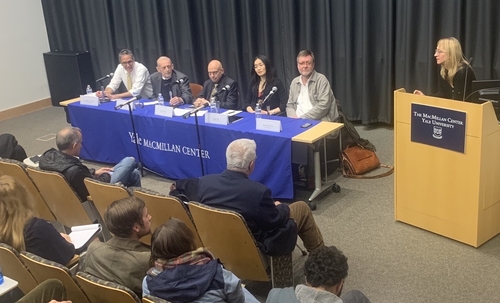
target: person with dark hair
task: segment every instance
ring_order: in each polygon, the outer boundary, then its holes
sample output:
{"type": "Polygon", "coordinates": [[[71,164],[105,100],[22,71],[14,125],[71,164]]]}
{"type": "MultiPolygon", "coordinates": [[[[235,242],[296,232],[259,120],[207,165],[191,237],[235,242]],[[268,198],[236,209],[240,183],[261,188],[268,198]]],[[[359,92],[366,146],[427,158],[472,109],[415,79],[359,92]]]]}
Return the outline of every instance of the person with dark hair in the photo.
{"type": "Polygon", "coordinates": [[[99,278],[126,286],[140,296],[142,295],[142,280],[149,267],[148,263],[150,258],[151,252],[149,247],[139,240],[150,233],[151,215],[150,216],[143,200],[136,197],[132,196],[119,200],[115,201],[106,208],[104,215],[104,220],[107,227],[113,235],[111,239],[104,243],[95,241],[90,244],[86,254],[82,257],[79,263],[79,270],[86,272],[99,278]]]}
{"type": "Polygon", "coordinates": [[[311,253],[306,261],[304,266],[305,280],[305,284],[300,284],[295,287],[281,288],[272,289],[269,294],[266,303],[358,303],[370,303],[367,297],[361,292],[357,290],[352,290],[342,296],[343,285],[348,273],[348,268],[347,257],[339,250],[334,246],[328,247],[324,246],[311,253]]]}
{"type": "MultiPolygon", "coordinates": [[[[129,49],[124,49],[119,52],[118,59],[120,63],[117,67],[109,84],[105,89],[104,95],[110,99],[117,99],[121,98],[141,96],[147,98],[151,97],[152,93],[152,86],[149,77],[149,71],[143,64],[136,62],[133,54],[129,49]],[[126,86],[127,92],[117,94],[116,92],[122,82],[126,86]]],[[[102,95],[101,91],[97,91],[96,95],[100,98],[102,95]]]]}
{"type": "Polygon", "coordinates": [[[297,67],[300,75],[292,80],[286,109],[288,117],[327,121],[332,122],[338,117],[337,101],[334,95],[328,80],[324,75],[315,71],[315,58],[313,53],[308,50],[301,50],[297,56],[297,67]]]}
{"type": "MultiPolygon", "coordinates": [[[[468,96],[472,93],[472,82],[476,79],[474,71],[463,55],[462,48],[459,41],[453,37],[440,39],[437,44],[434,55],[437,64],[440,65],[440,73],[438,85],[438,91],[433,96],[450,99],[463,101],[468,96]]],[[[419,90],[415,90],[413,94],[421,95],[425,95],[419,90]]]]}
{"type": "Polygon", "coordinates": [[[153,90],[153,98],[157,99],[158,95],[162,93],[163,99],[172,106],[179,106],[183,104],[191,104],[193,99],[188,76],[179,71],[174,69],[174,65],[170,58],[165,56],[162,56],[157,59],[157,72],[151,74],[150,79],[153,90]]]}
{"type": "Polygon", "coordinates": [[[35,203],[32,197],[26,188],[17,179],[3,174],[0,178],[0,223],[0,242],[11,246],[19,252],[24,251],[32,253],[49,260],[65,265],[74,257],[75,252],[75,248],[68,235],[59,233],[54,226],[45,220],[36,217],[35,203]]]}
{"type": "Polygon", "coordinates": [[[27,154],[22,146],[18,144],[18,142],[15,137],[11,134],[0,134],[0,158],[12,159],[23,162],[22,161],[27,158],[27,154]]]}
{"type": "Polygon", "coordinates": [[[202,92],[194,102],[195,107],[198,107],[204,104],[208,104],[211,97],[215,97],[221,101],[220,107],[227,109],[238,109],[238,83],[224,74],[224,69],[221,62],[217,60],[212,60],[208,65],[208,73],[209,79],[204,83],[202,92]],[[224,91],[223,90],[226,86],[230,87],[224,91]]]}
{"type": "Polygon", "coordinates": [[[57,150],[52,148],[44,153],[41,157],[39,163],[40,169],[51,171],[55,171],[63,174],[67,181],[79,196],[82,202],[85,202],[89,193],[84,183],[85,178],[92,178],[104,182],[113,184],[119,182],[126,186],[141,186],[141,178],[140,173],[137,169],[137,163],[133,157],[127,157],[123,159],[116,165],[112,168],[105,167],[97,170],[87,168],[79,159],[78,156],[82,147],[82,134],[80,128],[70,127],[66,127],[57,133],[56,140],[57,150]]]}
{"type": "Polygon", "coordinates": [[[261,103],[262,114],[278,115],[286,110],[287,92],[281,80],[277,76],[277,74],[269,58],[263,55],[257,55],[254,59],[251,71],[251,82],[248,94],[246,100],[246,111],[253,114],[257,103],[261,103]],[[276,92],[264,102],[264,100],[274,88],[276,86],[276,92]],[[269,106],[269,113],[266,111],[269,106]]]}
{"type": "Polygon", "coordinates": [[[152,235],[150,267],[143,281],[143,295],[152,295],[172,302],[259,302],[241,285],[241,281],[232,273],[224,268],[211,252],[202,247],[197,249],[193,233],[184,222],[176,218],[172,218],[156,229],[152,235]]]}

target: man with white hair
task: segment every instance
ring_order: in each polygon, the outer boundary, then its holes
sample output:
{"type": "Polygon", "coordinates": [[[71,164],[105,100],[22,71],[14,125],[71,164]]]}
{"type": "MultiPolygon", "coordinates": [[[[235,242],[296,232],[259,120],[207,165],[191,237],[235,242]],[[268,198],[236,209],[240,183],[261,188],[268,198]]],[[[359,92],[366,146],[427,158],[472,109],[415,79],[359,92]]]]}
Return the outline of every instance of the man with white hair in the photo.
{"type": "Polygon", "coordinates": [[[256,154],[256,142],[249,139],[239,139],[230,143],[226,150],[227,169],[220,174],[201,177],[198,184],[198,201],[209,206],[235,211],[242,215],[262,250],[268,255],[282,255],[290,253],[295,248],[297,233],[302,240],[307,250],[312,251],[324,245],[321,233],[313,218],[312,213],[308,205],[302,201],[296,202],[289,205],[273,200],[271,190],[266,186],[248,178],[255,168],[256,154]]]}

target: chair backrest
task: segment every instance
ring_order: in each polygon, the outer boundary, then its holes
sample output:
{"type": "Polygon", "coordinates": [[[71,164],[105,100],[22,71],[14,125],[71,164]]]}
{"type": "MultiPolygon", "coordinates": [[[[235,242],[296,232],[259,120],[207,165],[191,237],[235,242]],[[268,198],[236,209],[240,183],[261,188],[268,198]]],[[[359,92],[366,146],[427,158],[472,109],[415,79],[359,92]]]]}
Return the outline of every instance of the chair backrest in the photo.
{"type": "Polygon", "coordinates": [[[28,167],[27,172],[39,190],[42,196],[53,213],[60,223],[68,227],[79,225],[92,224],[91,220],[89,216],[82,205],[81,200],[65,179],[64,176],[56,172],[44,171],[38,168],[28,167]]]}
{"type": "MultiPolygon", "coordinates": [[[[193,232],[196,238],[196,243],[198,247],[204,246],[201,240],[192,218],[188,210],[182,201],[175,197],[162,195],[146,189],[141,188],[139,189],[135,189],[133,194],[144,201],[149,212],[152,216],[151,223],[151,230],[153,231],[162,224],[166,222],[169,218],[174,217],[179,219],[185,223],[193,232]]],[[[141,241],[146,242],[142,238],[141,241]]]]}
{"type": "Polygon", "coordinates": [[[169,303],[171,302],[166,300],[150,295],[145,295],[144,297],[143,295],[142,302],[145,303],[169,303]]]}
{"type": "Polygon", "coordinates": [[[194,83],[190,83],[190,87],[192,94],[193,97],[196,98],[198,97],[203,89],[203,86],[199,84],[194,83]]]}
{"type": "Polygon", "coordinates": [[[21,259],[19,253],[12,247],[4,243],[0,243],[0,267],[2,268],[3,274],[15,280],[19,283],[18,286],[25,295],[30,291],[37,286],[37,282],[31,273],[25,265],[21,259]]]}
{"type": "Polygon", "coordinates": [[[126,287],[116,283],[108,281],[103,280],[89,274],[82,272],[78,272],[76,275],[76,279],[86,295],[91,302],[108,303],[113,303],[117,302],[126,303],[140,303],[141,301],[133,291],[126,287]]]}
{"type": "Polygon", "coordinates": [[[95,206],[102,218],[104,218],[104,212],[107,206],[113,202],[117,200],[129,197],[131,196],[125,187],[118,185],[106,183],[101,181],[89,178],[85,178],[84,182],[95,206]]]}
{"type": "Polygon", "coordinates": [[[25,169],[25,165],[19,161],[7,159],[0,159],[0,175],[9,175],[19,180],[25,187],[34,199],[36,207],[38,213],[38,217],[50,221],[56,221],[57,219],[51,211],[30,177],[28,175],[25,169]]]}
{"type": "Polygon", "coordinates": [[[246,279],[258,281],[270,281],[269,277],[266,271],[267,266],[253,236],[248,228],[244,219],[239,213],[232,211],[214,208],[195,202],[189,202],[189,209],[202,241],[207,248],[213,253],[215,257],[219,258],[226,268],[231,271],[242,280],[246,279]]]}
{"type": "Polygon", "coordinates": [[[24,262],[37,281],[39,283],[40,283],[48,279],[54,278],[60,280],[63,284],[67,293],[67,297],[71,299],[72,302],[80,302],[91,303],[80,287],[68,268],[60,264],[45,259],[28,252],[21,252],[21,257],[24,262]]]}

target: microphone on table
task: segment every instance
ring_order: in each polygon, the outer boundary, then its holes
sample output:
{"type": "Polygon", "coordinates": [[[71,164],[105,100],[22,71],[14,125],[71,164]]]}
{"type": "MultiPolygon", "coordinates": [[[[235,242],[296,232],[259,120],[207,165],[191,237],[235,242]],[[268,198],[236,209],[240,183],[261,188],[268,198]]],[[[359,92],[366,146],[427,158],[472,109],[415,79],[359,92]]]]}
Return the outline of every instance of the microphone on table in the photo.
{"type": "Polygon", "coordinates": [[[263,103],[264,103],[278,90],[276,86],[273,86],[271,91],[269,93],[264,99],[262,102],[263,103]]]}
{"type": "Polygon", "coordinates": [[[184,119],[187,119],[190,115],[195,113],[204,108],[209,106],[209,103],[204,103],[204,104],[198,107],[193,109],[189,112],[185,113],[183,116],[184,119]]]}
{"type": "Polygon", "coordinates": [[[113,76],[114,74],[115,73],[111,73],[109,74],[104,76],[96,80],[96,84],[98,82],[100,82],[113,76]]]}
{"type": "Polygon", "coordinates": [[[213,94],[212,97],[218,96],[218,95],[223,93],[229,90],[230,89],[230,85],[225,85],[221,90],[213,94]]]}
{"type": "Polygon", "coordinates": [[[114,109],[117,110],[137,100],[140,100],[142,97],[139,95],[138,95],[134,97],[126,101],[126,102],[115,106],[114,109]]]}
{"type": "Polygon", "coordinates": [[[473,57],[470,57],[468,61],[468,63],[466,63],[466,70],[464,84],[463,97],[463,101],[467,100],[466,99],[466,96],[467,80],[468,71],[469,67],[472,69],[471,64],[473,60],[473,57]]]}

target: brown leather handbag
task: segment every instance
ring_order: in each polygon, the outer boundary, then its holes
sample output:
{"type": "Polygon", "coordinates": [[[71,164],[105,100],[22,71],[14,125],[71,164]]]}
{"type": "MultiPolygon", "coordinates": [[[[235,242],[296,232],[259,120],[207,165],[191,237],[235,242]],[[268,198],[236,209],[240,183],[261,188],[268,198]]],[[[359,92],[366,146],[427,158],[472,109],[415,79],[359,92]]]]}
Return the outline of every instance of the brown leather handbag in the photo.
{"type": "Polygon", "coordinates": [[[370,179],[383,177],[392,174],[394,168],[389,165],[381,164],[375,152],[356,145],[346,148],[341,154],[341,158],[342,172],[344,176],[352,178],[360,178],[370,179]],[[362,175],[377,168],[380,167],[385,167],[390,169],[388,171],[377,175],[369,176],[364,176],[362,175]]]}

